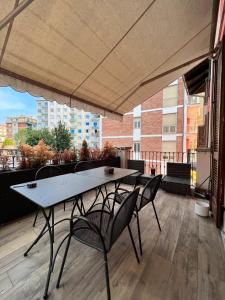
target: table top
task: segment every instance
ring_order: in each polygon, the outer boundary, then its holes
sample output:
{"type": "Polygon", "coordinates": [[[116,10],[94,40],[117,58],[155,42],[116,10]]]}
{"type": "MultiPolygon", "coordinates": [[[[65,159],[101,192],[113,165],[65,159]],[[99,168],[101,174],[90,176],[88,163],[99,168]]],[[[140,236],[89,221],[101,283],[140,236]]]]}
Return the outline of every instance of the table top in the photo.
{"type": "Polygon", "coordinates": [[[134,173],[138,171],[136,170],[122,169],[118,168],[114,168],[114,174],[110,175],[104,173],[104,167],[100,167],[75,173],[71,173],[39,180],[36,180],[38,186],[34,188],[28,188],[27,183],[11,186],[11,190],[12,189],[25,197],[39,206],[43,208],[47,208],[58,204],[62,202],[75,196],[77,196],[115,180],[117,180],[134,173]]]}
{"type": "Polygon", "coordinates": [[[100,178],[107,179],[108,181],[109,182],[118,180],[133,174],[138,172],[138,170],[129,169],[121,168],[114,168],[114,173],[112,174],[105,174],[105,170],[104,172],[105,167],[104,165],[104,167],[100,167],[82,171],[76,172],[75,174],[84,176],[100,178]]]}
{"type": "Polygon", "coordinates": [[[38,186],[34,188],[28,188],[27,183],[11,186],[12,189],[17,192],[24,196],[39,206],[43,208],[51,207],[75,196],[79,195],[109,182],[107,179],[101,178],[81,176],[77,175],[74,173],[71,173],[63,175],[48,178],[39,180],[36,180],[38,186]]]}

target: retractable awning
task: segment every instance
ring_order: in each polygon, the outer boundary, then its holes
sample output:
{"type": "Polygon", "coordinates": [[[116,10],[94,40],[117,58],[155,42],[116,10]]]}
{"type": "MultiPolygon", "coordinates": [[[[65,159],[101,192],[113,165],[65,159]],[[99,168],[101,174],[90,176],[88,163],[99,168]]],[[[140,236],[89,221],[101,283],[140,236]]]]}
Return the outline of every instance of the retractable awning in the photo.
{"type": "Polygon", "coordinates": [[[186,89],[189,95],[194,95],[202,93],[206,92],[205,91],[206,85],[206,81],[208,78],[209,77],[210,65],[209,59],[205,59],[205,60],[191,70],[186,73],[183,77],[183,78],[185,82],[186,89]]]}
{"type": "Polygon", "coordinates": [[[215,18],[218,1],[206,0],[171,1],[159,0],[116,0],[112,1],[68,0],[0,0],[0,86],[8,85],[20,91],[27,91],[32,94],[97,113],[115,118],[119,117],[147,99],[180,76],[184,74],[199,63],[210,54],[215,28],[215,18]]]}

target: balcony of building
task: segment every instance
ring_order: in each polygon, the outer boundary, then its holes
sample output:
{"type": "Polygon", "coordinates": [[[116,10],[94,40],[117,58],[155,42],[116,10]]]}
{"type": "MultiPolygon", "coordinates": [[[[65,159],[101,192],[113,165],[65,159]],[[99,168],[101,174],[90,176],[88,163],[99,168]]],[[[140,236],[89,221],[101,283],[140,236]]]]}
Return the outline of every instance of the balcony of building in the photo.
{"type": "MultiPolygon", "coordinates": [[[[224,299],[225,287],[225,254],[219,233],[210,219],[206,219],[196,216],[194,212],[195,201],[191,196],[185,197],[166,193],[160,190],[157,195],[155,203],[162,230],[160,233],[151,205],[141,212],[140,217],[143,245],[143,255],[139,264],[136,262],[127,231],[122,234],[119,240],[110,253],[109,260],[109,269],[111,284],[111,291],[112,299],[122,300],[127,299],[218,299],[224,299]]],[[[1,269],[0,278],[0,287],[1,299],[13,300],[24,299],[41,299],[43,292],[48,269],[48,254],[49,248],[47,236],[34,247],[27,258],[23,254],[41,229],[44,222],[43,216],[38,217],[36,227],[32,227],[34,215],[32,214],[1,227],[0,262],[1,269]]],[[[64,272],[60,289],[55,288],[56,282],[64,251],[62,247],[57,259],[50,286],[49,299],[106,299],[104,280],[104,268],[99,253],[73,240],[64,272]]],[[[63,205],[56,207],[55,222],[70,215],[72,204],[67,204],[64,212],[63,205]]],[[[60,241],[68,231],[68,224],[63,224],[57,230],[55,239],[60,241]]],[[[131,225],[135,241],[137,244],[137,227],[135,217],[131,225]]],[[[88,207],[93,196],[94,192],[85,195],[85,206],[88,207]]],[[[122,186],[130,189],[126,184],[122,186]]],[[[114,189],[109,187],[109,191],[114,189]]]]}
{"type": "MultiPolygon", "coordinates": [[[[175,1],[124,1],[93,2],[88,3],[82,1],[75,5],[72,1],[16,0],[13,9],[11,1],[5,1],[0,12],[0,28],[2,39],[0,43],[0,86],[10,86],[19,91],[24,91],[73,107],[118,120],[163,88],[183,75],[188,93],[192,95],[204,94],[204,124],[198,128],[198,144],[196,152],[156,151],[141,151],[137,141],[135,150],[118,149],[119,158],[111,157],[88,161],[93,167],[82,170],[84,175],[76,174],[79,161],[54,167],[61,173],[37,180],[37,169],[15,170],[1,172],[0,219],[0,299],[88,299],[124,299],[213,299],[223,300],[225,293],[225,255],[221,232],[223,236],[225,170],[225,134],[224,130],[225,104],[225,72],[224,1],[191,0],[187,2],[175,1]],[[100,248],[104,255],[104,261],[97,245],[94,250],[88,247],[88,243],[79,243],[82,239],[72,240],[68,253],[69,237],[74,236],[74,212],[77,219],[88,223],[84,230],[93,230],[109,246],[100,248]],[[170,193],[162,189],[170,165],[188,168],[188,187],[182,196],[176,188],[177,180],[170,193]],[[88,211],[99,194],[101,200],[99,210],[107,215],[110,221],[103,225],[88,220],[88,211]],[[147,182],[137,181],[140,191],[134,185],[125,185],[123,180],[127,179],[129,172],[135,176],[140,173],[138,169],[128,167],[128,160],[143,162],[143,172],[137,176],[147,175],[147,182]],[[147,204],[138,211],[138,190],[141,194],[156,178],[160,179],[157,189],[150,190],[147,204]],[[194,213],[198,195],[205,198],[200,204],[207,209],[206,219],[194,213]],[[113,180],[111,176],[115,175],[112,168],[105,168],[111,162],[115,169],[125,175],[113,180]],[[56,288],[60,267],[65,262],[61,284],[56,288]],[[106,193],[114,191],[113,207],[107,202],[106,193]],[[112,230],[117,220],[117,241],[114,235],[107,236],[108,230],[112,230]],[[125,198],[118,194],[119,184],[128,190],[125,198]],[[132,208],[126,204],[131,195],[135,195],[132,208]],[[37,223],[32,227],[37,206],[42,213],[37,214],[37,223]],[[122,210],[125,216],[130,215],[125,220],[118,214],[122,210]],[[5,208],[11,220],[2,221],[6,216],[5,208]],[[100,167],[103,177],[97,176],[100,167]],[[67,260],[63,260],[64,254],[68,254],[67,260]],[[20,210],[26,210],[19,216],[20,210]]],[[[167,119],[162,133],[172,137],[177,128],[172,115],[182,104],[178,102],[179,91],[174,95],[175,88],[169,87],[162,105],[163,119],[167,119]]],[[[12,165],[16,168],[17,154],[12,153],[12,165]]],[[[137,121],[135,138],[140,138],[140,128],[137,121]]],[[[81,143],[83,135],[83,128],[77,131],[81,143]]],[[[129,138],[125,128],[122,143],[129,138]]],[[[89,235],[90,243],[96,243],[95,236],[89,235]]],[[[178,170],[178,183],[184,174],[178,170]]]]}

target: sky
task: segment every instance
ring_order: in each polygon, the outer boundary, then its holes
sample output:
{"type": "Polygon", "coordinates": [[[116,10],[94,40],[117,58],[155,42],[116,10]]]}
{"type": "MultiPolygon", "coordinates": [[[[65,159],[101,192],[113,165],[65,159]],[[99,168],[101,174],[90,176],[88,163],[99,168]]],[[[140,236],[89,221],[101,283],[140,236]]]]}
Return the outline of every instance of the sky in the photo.
{"type": "Polygon", "coordinates": [[[36,104],[35,97],[34,97],[27,93],[21,93],[16,91],[9,87],[0,87],[0,124],[5,122],[7,117],[23,115],[36,116],[36,104]]]}

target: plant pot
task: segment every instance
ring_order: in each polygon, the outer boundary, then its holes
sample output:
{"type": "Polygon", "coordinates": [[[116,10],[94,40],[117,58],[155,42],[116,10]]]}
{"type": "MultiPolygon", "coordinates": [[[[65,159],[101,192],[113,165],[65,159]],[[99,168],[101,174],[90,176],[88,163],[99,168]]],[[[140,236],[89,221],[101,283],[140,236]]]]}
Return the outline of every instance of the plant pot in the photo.
{"type": "Polygon", "coordinates": [[[151,168],[151,175],[155,176],[156,174],[156,169],[155,168],[151,168]]]}
{"type": "Polygon", "coordinates": [[[52,160],[53,164],[54,165],[58,165],[59,163],[59,159],[54,159],[52,160]]]}
{"type": "Polygon", "coordinates": [[[204,217],[208,217],[209,213],[209,203],[204,202],[199,200],[197,200],[195,204],[195,213],[200,216],[204,217]]]}

